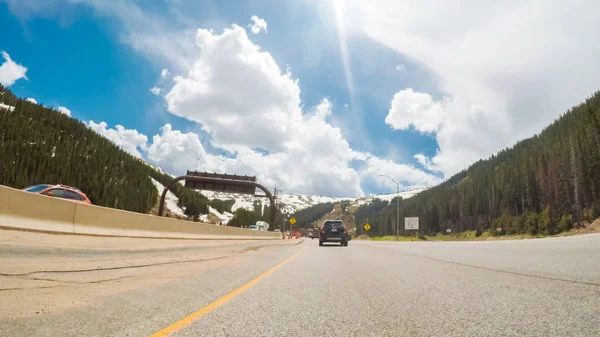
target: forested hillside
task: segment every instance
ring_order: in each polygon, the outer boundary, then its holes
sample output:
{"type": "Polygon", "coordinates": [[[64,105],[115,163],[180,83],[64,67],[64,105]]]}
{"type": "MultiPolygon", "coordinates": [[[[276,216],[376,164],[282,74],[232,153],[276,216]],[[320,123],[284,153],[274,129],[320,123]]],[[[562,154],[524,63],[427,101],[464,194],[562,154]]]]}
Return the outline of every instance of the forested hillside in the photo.
{"type": "Polygon", "coordinates": [[[0,86],[0,102],[15,109],[0,109],[0,184],[18,188],[40,183],[58,183],[76,187],[85,192],[93,204],[138,212],[146,213],[155,205],[157,198],[157,190],[149,178],[153,170],[139,160],[88,128],[81,122],[52,109],[17,98],[5,88],[0,86]]]}
{"type": "MultiPolygon", "coordinates": [[[[513,147],[502,151],[488,159],[479,161],[440,185],[422,192],[414,197],[401,202],[401,222],[404,216],[419,216],[421,232],[429,234],[450,230],[457,232],[468,230],[493,231],[500,227],[502,233],[536,233],[541,232],[553,234],[569,229],[575,224],[585,221],[591,221],[600,216],[600,91],[583,103],[571,109],[539,134],[518,143],[513,147]]],[[[362,223],[368,221],[376,234],[394,234],[396,205],[394,200],[379,212],[373,212],[373,207],[382,207],[379,203],[362,206],[356,212],[357,222],[362,223]]]]}
{"type": "Polygon", "coordinates": [[[310,228],[315,227],[311,224],[318,220],[325,214],[331,212],[335,204],[336,203],[321,203],[299,211],[290,216],[296,218],[296,223],[294,227],[303,228],[310,228]]]}

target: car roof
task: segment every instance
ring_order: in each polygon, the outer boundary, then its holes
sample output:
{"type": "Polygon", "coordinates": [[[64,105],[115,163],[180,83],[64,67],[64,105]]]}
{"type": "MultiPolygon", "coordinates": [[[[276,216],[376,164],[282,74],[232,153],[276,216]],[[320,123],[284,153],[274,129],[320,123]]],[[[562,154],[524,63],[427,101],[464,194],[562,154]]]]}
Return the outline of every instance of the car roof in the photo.
{"type": "Polygon", "coordinates": [[[74,190],[80,192],[82,191],[74,187],[66,185],[58,184],[56,186],[69,189],[74,190]]]}
{"type": "Polygon", "coordinates": [[[82,191],[74,187],[66,185],[60,184],[38,184],[41,185],[46,185],[51,188],[59,188],[68,189],[79,193],[83,195],[86,195],[82,191]]]}

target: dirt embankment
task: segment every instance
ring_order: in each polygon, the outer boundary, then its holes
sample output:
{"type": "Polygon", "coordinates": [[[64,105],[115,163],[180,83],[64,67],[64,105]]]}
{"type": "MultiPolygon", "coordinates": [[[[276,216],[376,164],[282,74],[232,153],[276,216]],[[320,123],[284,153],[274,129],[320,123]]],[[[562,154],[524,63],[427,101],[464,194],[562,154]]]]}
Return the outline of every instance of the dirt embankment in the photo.
{"type": "Polygon", "coordinates": [[[345,223],[348,229],[352,229],[356,227],[355,223],[355,219],[353,215],[349,214],[349,212],[341,210],[341,203],[336,203],[331,211],[325,214],[316,222],[318,227],[322,226],[323,222],[327,220],[331,220],[340,219],[345,223]]]}

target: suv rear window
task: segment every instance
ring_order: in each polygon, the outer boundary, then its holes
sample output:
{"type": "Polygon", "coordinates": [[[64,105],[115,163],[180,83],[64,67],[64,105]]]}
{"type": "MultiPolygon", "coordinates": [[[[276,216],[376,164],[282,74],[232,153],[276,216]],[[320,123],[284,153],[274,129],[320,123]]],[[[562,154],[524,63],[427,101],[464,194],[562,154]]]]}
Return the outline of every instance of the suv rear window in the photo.
{"type": "Polygon", "coordinates": [[[344,227],[344,223],[341,221],[325,221],[323,225],[324,228],[339,228],[344,227]]]}

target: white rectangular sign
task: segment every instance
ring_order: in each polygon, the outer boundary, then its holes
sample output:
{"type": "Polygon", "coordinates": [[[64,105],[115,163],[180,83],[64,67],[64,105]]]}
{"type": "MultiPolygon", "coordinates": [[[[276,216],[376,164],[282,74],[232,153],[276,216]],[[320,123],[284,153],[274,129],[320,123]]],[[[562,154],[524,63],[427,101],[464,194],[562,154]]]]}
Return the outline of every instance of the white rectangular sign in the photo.
{"type": "Polygon", "coordinates": [[[405,230],[418,230],[419,228],[419,218],[417,217],[406,217],[405,220],[405,230]]]}

